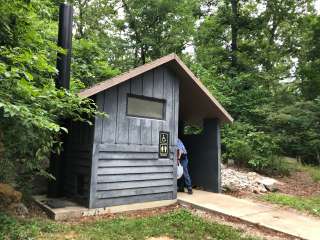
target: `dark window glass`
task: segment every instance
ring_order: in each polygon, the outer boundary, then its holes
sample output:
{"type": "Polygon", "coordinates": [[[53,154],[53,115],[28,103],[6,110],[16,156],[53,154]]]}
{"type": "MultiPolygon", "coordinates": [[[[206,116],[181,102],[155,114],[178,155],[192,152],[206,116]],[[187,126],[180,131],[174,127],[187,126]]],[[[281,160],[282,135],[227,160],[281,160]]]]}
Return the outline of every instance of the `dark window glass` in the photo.
{"type": "Polygon", "coordinates": [[[164,119],[165,113],[165,101],[163,100],[151,98],[141,97],[130,95],[128,95],[127,102],[127,115],[130,116],[147,118],[160,119],[164,119]]]}

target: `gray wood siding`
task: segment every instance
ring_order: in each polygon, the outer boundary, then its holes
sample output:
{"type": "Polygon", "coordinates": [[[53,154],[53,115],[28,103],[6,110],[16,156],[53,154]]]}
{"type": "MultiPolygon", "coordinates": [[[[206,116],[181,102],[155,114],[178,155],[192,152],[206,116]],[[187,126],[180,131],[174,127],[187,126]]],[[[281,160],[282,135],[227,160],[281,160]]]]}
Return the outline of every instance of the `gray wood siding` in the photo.
{"type": "Polygon", "coordinates": [[[93,126],[89,126],[88,124],[79,122],[70,122],[68,128],[69,132],[67,138],[64,155],[64,191],[66,195],[79,200],[80,202],[87,203],[89,199],[90,181],[90,176],[92,156],[93,134],[93,126]],[[83,180],[83,185],[81,188],[83,189],[83,193],[79,195],[78,188],[79,183],[78,179],[80,175],[83,180]]]}
{"type": "Polygon", "coordinates": [[[97,95],[97,104],[100,110],[104,111],[108,114],[108,118],[97,118],[95,122],[94,145],[93,149],[92,163],[90,203],[90,207],[102,207],[148,201],[171,199],[176,198],[176,174],[175,145],[178,135],[179,91],[179,81],[172,72],[163,66],[147,72],[124,83],[102,92],[97,95]],[[159,120],[126,116],[127,100],[127,94],[131,94],[162,99],[166,100],[166,112],[164,120],[159,120]],[[167,159],[158,159],[159,130],[170,132],[170,157],[167,159]]]}

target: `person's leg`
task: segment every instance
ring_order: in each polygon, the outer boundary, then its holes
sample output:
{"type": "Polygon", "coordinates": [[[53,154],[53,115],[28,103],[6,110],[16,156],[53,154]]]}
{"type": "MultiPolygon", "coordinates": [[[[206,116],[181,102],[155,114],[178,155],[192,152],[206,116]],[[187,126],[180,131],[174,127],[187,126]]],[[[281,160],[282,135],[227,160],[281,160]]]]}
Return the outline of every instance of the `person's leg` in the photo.
{"type": "Polygon", "coordinates": [[[191,178],[189,174],[188,167],[188,159],[185,159],[181,161],[181,165],[183,166],[183,172],[184,182],[187,188],[189,193],[192,192],[192,187],[191,178]]]}

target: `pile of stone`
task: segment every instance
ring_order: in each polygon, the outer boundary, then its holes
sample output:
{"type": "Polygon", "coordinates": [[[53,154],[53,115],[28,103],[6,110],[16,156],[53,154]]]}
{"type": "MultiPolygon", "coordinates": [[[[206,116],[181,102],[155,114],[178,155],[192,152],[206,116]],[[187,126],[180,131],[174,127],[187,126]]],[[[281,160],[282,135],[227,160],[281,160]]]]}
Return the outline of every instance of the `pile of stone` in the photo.
{"type": "Polygon", "coordinates": [[[277,185],[281,183],[275,179],[259,175],[255,172],[248,172],[237,170],[233,168],[227,168],[224,166],[222,166],[221,171],[221,177],[222,187],[223,191],[228,192],[251,192],[259,194],[260,193],[265,193],[269,191],[274,192],[278,190],[277,185]]]}

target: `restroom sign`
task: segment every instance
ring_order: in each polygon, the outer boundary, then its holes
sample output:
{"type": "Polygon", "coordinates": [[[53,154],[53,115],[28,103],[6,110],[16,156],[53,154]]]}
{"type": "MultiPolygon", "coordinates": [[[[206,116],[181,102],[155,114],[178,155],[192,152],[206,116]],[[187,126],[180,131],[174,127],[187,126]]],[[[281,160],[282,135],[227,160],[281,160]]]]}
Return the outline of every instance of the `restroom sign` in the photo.
{"type": "Polygon", "coordinates": [[[168,132],[160,131],[159,134],[159,158],[169,158],[169,145],[170,133],[168,132]]]}

